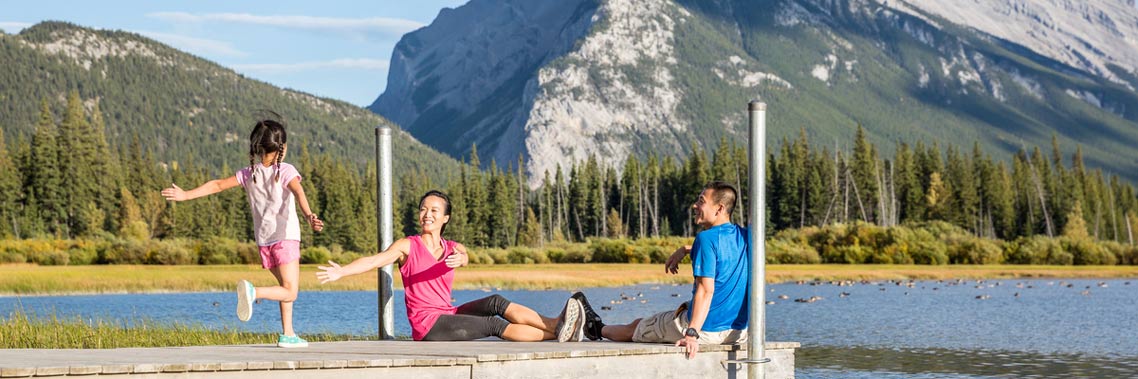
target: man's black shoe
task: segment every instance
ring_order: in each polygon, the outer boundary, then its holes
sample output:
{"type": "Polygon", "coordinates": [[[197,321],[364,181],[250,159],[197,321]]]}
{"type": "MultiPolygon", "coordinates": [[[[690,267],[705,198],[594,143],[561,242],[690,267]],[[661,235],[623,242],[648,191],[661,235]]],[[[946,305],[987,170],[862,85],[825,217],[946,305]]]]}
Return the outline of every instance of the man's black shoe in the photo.
{"type": "Polygon", "coordinates": [[[585,336],[591,340],[599,340],[603,338],[602,331],[604,325],[600,317],[591,306],[585,296],[582,292],[576,292],[570,297],[578,300],[584,309],[585,326],[584,330],[585,336]]]}

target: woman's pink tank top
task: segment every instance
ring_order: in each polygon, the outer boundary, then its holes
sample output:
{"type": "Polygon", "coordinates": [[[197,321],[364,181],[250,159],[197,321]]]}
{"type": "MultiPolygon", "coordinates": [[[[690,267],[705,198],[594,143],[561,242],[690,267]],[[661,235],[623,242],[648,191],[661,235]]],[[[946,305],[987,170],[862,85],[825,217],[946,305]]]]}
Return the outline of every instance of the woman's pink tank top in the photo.
{"type": "Polygon", "coordinates": [[[455,314],[457,308],[451,305],[451,293],[455,270],[446,266],[445,259],[454,252],[455,241],[442,240],[444,251],[441,258],[436,260],[427,249],[419,236],[409,236],[410,250],[400,269],[404,287],[407,313],[414,340],[422,340],[440,316],[446,314],[455,314]]]}

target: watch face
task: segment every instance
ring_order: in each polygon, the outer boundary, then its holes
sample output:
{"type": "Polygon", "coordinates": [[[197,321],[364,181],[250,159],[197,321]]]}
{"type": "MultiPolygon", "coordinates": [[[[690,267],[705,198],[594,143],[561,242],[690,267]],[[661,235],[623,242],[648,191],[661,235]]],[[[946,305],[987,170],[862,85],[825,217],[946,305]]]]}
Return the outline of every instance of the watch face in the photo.
{"type": "Polygon", "coordinates": [[[687,328],[685,331],[685,336],[690,337],[698,337],[698,331],[697,331],[693,328],[687,328]]]}

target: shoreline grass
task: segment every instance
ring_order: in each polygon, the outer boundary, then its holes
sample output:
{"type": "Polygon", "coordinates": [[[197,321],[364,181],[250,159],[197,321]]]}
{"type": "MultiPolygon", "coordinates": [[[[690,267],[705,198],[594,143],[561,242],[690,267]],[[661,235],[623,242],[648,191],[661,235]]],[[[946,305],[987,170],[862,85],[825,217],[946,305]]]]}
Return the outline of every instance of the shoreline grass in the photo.
{"type": "MultiPolygon", "coordinates": [[[[116,348],[263,344],[274,344],[277,339],[277,333],[254,333],[230,329],[212,330],[200,325],[177,323],[168,324],[144,319],[130,321],[93,319],[87,320],[77,316],[73,318],[61,318],[55,315],[40,317],[26,314],[19,308],[0,318],[0,349],[107,349],[116,348]]],[[[307,334],[303,336],[310,341],[333,341],[362,340],[366,337],[325,334],[307,334]]]]}
{"type": "MultiPolygon", "coordinates": [[[[30,264],[0,265],[0,296],[59,295],[125,293],[198,292],[230,291],[239,279],[248,279],[258,286],[276,284],[270,274],[256,265],[174,266],[132,265],[60,266],[41,266],[30,264]]],[[[1044,278],[1138,278],[1138,266],[1038,266],[1004,265],[865,265],[814,264],[810,265],[766,265],[767,283],[820,280],[908,280],[1044,278]]],[[[679,284],[691,283],[691,268],[682,266],[678,275],[667,275],[660,264],[511,264],[507,265],[473,265],[457,270],[455,282],[455,289],[520,289],[525,290],[570,289],[588,287],[615,287],[646,283],[679,284]]],[[[303,265],[301,269],[301,291],[322,291],[375,290],[378,274],[374,271],[322,285],[315,279],[316,265],[303,265]]],[[[396,271],[394,278],[396,288],[402,288],[400,276],[396,271]]]]}

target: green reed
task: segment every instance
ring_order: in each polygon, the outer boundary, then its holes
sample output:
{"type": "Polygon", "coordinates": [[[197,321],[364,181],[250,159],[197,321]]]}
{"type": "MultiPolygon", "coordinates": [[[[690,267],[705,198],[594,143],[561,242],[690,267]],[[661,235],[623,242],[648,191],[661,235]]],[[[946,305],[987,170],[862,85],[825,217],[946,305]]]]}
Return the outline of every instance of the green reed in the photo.
{"type": "MultiPolygon", "coordinates": [[[[18,308],[5,315],[0,314],[0,348],[9,349],[101,349],[116,348],[260,344],[276,343],[277,333],[255,333],[228,329],[212,330],[200,325],[183,323],[161,323],[145,319],[133,320],[129,322],[76,317],[66,318],[53,314],[41,317],[27,314],[18,308]]],[[[340,335],[317,334],[302,336],[310,341],[331,341],[358,340],[362,338],[340,335]]]]}

